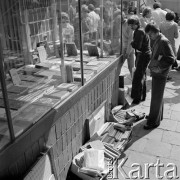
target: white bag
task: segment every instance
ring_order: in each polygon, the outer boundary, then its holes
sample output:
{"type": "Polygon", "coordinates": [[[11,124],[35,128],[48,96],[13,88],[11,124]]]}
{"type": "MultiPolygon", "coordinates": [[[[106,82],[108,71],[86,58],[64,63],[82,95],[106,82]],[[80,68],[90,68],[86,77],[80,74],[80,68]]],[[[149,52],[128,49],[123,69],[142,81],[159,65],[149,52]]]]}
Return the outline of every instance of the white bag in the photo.
{"type": "Polygon", "coordinates": [[[99,150],[91,148],[92,149],[86,149],[84,152],[84,160],[85,166],[86,168],[90,168],[98,170],[103,171],[105,167],[104,156],[104,150],[99,150]]]}

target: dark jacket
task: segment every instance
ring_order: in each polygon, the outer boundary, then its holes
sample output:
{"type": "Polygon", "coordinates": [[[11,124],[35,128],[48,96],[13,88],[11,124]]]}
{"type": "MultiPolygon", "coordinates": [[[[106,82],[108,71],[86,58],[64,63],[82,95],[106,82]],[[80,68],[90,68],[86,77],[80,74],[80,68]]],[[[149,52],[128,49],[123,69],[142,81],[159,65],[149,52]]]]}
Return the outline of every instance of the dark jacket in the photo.
{"type": "Polygon", "coordinates": [[[152,55],[151,60],[149,65],[149,69],[150,69],[152,75],[158,74],[163,76],[167,76],[171,68],[171,66],[175,61],[175,56],[173,52],[172,47],[169,41],[164,35],[160,34],[157,38],[153,45],[152,50],[152,55]]]}
{"type": "Polygon", "coordinates": [[[133,48],[137,51],[137,50],[143,53],[144,54],[149,54],[151,53],[150,42],[149,36],[145,33],[143,29],[139,28],[134,31],[133,42],[131,44],[133,48]]]}

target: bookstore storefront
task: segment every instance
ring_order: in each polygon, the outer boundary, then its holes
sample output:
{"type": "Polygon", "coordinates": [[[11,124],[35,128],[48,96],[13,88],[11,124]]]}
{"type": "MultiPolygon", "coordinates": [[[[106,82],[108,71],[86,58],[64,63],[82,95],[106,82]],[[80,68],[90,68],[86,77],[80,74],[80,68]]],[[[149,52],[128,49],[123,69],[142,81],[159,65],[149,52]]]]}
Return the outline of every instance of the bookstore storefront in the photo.
{"type": "Polygon", "coordinates": [[[0,20],[1,24],[0,31],[1,37],[0,60],[1,76],[0,110],[0,179],[42,179],[46,177],[53,179],[66,179],[73,157],[79,152],[79,148],[88,140],[88,117],[92,115],[100,106],[104,106],[105,121],[108,121],[111,109],[118,104],[118,98],[119,76],[121,68],[121,49],[122,45],[121,20],[123,7],[127,9],[127,3],[120,0],[115,2],[107,0],[92,1],[58,0],[2,0],[0,3],[0,20]],[[34,164],[40,163],[37,167],[34,164]],[[31,168],[35,166],[33,170],[31,168]]]}

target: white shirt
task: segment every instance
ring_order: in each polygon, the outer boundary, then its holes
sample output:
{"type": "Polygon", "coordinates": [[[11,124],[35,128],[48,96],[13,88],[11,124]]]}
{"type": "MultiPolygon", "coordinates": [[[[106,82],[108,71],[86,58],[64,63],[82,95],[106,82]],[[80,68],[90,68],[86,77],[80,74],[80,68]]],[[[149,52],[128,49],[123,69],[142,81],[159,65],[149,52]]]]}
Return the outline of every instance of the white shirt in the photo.
{"type": "Polygon", "coordinates": [[[91,25],[89,30],[91,31],[89,32],[93,32],[97,31],[99,22],[100,20],[100,16],[96,13],[94,11],[90,11],[92,12],[89,12],[89,16],[91,19],[92,24],[91,25]]]}
{"type": "Polygon", "coordinates": [[[153,11],[152,12],[152,16],[154,21],[159,28],[160,26],[161,23],[166,21],[166,18],[165,17],[167,12],[161,9],[161,8],[157,8],[153,11]]]}

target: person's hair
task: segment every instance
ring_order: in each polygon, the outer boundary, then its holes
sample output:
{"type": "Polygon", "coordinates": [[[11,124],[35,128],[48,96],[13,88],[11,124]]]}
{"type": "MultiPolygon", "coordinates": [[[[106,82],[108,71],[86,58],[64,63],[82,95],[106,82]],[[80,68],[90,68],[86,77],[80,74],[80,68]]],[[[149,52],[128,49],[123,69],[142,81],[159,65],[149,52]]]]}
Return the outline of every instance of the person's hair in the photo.
{"type": "Polygon", "coordinates": [[[175,19],[175,14],[172,10],[171,12],[167,12],[166,16],[165,16],[167,21],[171,21],[175,19]]]}
{"type": "Polygon", "coordinates": [[[89,12],[88,7],[87,5],[83,4],[81,7],[81,11],[84,12],[89,12]]]}
{"type": "Polygon", "coordinates": [[[159,2],[155,2],[153,5],[153,7],[154,9],[161,8],[161,3],[159,2]]]}
{"type": "Polygon", "coordinates": [[[61,15],[61,19],[63,19],[67,22],[70,22],[69,16],[66,12],[62,12],[61,15]]]}
{"type": "Polygon", "coordinates": [[[89,4],[88,7],[89,11],[94,11],[95,8],[93,4],[89,4]]]}
{"type": "Polygon", "coordinates": [[[145,17],[147,16],[147,14],[151,13],[152,9],[150,7],[146,7],[146,9],[145,7],[142,13],[142,16],[145,17]]]}
{"type": "Polygon", "coordinates": [[[134,15],[130,17],[127,22],[129,26],[130,25],[136,25],[140,26],[140,21],[138,16],[136,15],[134,15]]]}
{"type": "Polygon", "coordinates": [[[145,28],[145,32],[147,33],[151,32],[156,33],[160,32],[160,30],[158,26],[152,23],[148,23],[150,24],[147,24],[145,28]]]}

